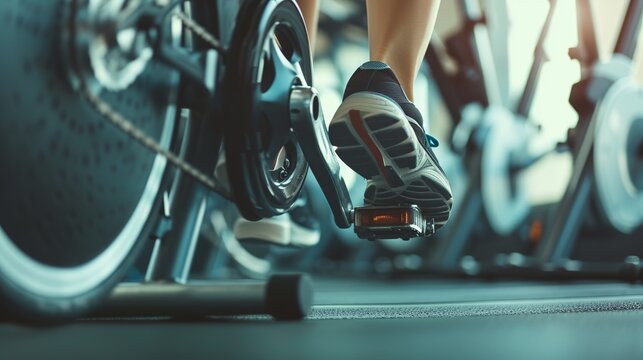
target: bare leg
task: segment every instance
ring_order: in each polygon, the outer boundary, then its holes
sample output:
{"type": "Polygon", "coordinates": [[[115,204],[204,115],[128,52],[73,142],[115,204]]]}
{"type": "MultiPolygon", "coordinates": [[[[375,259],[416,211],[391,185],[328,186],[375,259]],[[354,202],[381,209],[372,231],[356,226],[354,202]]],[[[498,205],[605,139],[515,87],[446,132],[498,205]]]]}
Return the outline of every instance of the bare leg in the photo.
{"type": "Polygon", "coordinates": [[[398,78],[409,100],[413,101],[413,85],[433,31],[434,26],[439,6],[441,0],[367,0],[368,34],[370,55],[371,61],[380,61],[389,65],[398,78]]]}
{"type": "Polygon", "coordinates": [[[301,10],[306,26],[308,34],[311,52],[314,52],[317,29],[318,18],[319,2],[318,0],[296,0],[301,10]]]}

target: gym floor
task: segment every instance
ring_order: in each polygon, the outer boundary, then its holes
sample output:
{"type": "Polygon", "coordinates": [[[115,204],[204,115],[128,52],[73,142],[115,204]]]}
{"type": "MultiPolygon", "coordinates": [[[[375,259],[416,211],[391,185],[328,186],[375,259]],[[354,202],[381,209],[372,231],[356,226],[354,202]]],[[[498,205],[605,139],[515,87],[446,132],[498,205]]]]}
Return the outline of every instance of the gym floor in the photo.
{"type": "Polygon", "coordinates": [[[541,282],[490,282],[455,280],[409,280],[392,282],[368,280],[351,280],[315,279],[315,305],[308,318],[302,321],[277,322],[263,316],[190,319],[149,318],[105,319],[85,319],[63,326],[40,328],[11,324],[0,324],[0,359],[49,358],[109,359],[140,358],[168,359],[227,358],[257,359],[262,358],[289,359],[394,359],[461,358],[482,359],[609,359],[642,358],[643,352],[643,285],[612,282],[545,283],[541,282]]]}

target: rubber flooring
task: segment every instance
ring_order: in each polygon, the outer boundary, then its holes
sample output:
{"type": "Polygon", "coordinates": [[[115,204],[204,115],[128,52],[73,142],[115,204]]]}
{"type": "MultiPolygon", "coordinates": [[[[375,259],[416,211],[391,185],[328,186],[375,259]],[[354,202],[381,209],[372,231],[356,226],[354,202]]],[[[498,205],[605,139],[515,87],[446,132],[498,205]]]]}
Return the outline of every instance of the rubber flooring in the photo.
{"type": "Polygon", "coordinates": [[[81,320],[62,326],[40,328],[14,324],[0,324],[0,359],[293,359],[634,359],[643,358],[643,285],[618,283],[565,283],[449,281],[387,281],[315,279],[315,305],[309,317],[302,321],[278,322],[262,316],[242,317],[223,317],[187,320],[160,318],[81,320]]]}

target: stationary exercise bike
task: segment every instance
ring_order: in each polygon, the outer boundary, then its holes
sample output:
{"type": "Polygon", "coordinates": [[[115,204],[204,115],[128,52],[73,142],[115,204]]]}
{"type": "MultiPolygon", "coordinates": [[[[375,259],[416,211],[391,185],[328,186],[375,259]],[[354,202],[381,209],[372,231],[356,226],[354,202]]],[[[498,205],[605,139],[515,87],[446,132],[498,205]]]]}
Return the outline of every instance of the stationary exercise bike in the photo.
{"type": "MultiPolygon", "coordinates": [[[[498,150],[499,145],[511,143],[518,135],[498,111],[489,120],[504,120],[500,129],[483,132],[463,132],[475,136],[459,136],[457,127],[453,139],[463,138],[468,152],[472,149],[469,161],[469,186],[465,195],[460,197],[464,207],[455,210],[445,237],[440,237],[427,262],[428,270],[456,274],[549,278],[602,278],[636,280],[640,277],[640,258],[643,248],[635,239],[640,238],[643,228],[641,189],[638,185],[640,176],[640,148],[643,132],[638,124],[641,117],[640,87],[632,79],[632,60],[640,33],[642,5],[640,1],[629,2],[614,53],[608,61],[598,59],[591,9],[588,1],[580,0],[576,2],[579,44],[570,54],[583,67],[583,78],[572,89],[570,102],[579,115],[579,123],[569,132],[567,141],[551,148],[557,151],[569,151],[575,161],[571,180],[560,203],[537,209],[530,208],[519,188],[512,192],[496,190],[511,189],[510,184],[517,171],[537,161],[544,153],[533,157],[508,148],[498,150]],[[485,232],[479,237],[481,218],[486,219],[495,234],[485,232]],[[495,241],[503,232],[507,241],[495,241]]],[[[536,48],[534,61],[524,91],[517,108],[517,115],[525,117],[532,101],[540,70],[547,57],[542,43],[546,35],[557,1],[550,1],[550,9],[536,48]]],[[[455,93],[441,67],[434,50],[430,49],[428,56],[448,107],[454,117],[463,115],[461,97],[475,98],[476,93],[463,95],[455,93]]],[[[482,71],[483,76],[474,76],[469,78],[488,80],[488,72],[482,71]]],[[[494,93],[483,88],[472,86],[480,94],[494,93]]],[[[478,56],[462,58],[484,59],[485,52],[480,50],[478,56]]],[[[483,25],[473,21],[470,30],[483,25]]],[[[480,67],[473,63],[473,70],[480,67]]]]}
{"type": "Polygon", "coordinates": [[[0,91],[2,148],[0,152],[0,288],[3,316],[20,320],[49,321],[69,319],[96,309],[112,292],[109,300],[96,312],[109,315],[206,315],[252,313],[268,313],[278,318],[301,318],[311,307],[311,287],[304,276],[291,276],[250,283],[188,284],[188,277],[208,194],[212,190],[233,201],[248,220],[286,213],[298,197],[309,165],[329,202],[336,223],[344,229],[353,225],[362,238],[406,238],[433,233],[431,218],[426,220],[416,206],[354,209],[329,142],[316,91],[312,86],[311,62],[304,23],[295,2],[289,0],[207,1],[158,0],[150,1],[98,0],[64,0],[47,2],[3,1],[0,8],[7,30],[0,35],[0,44],[14,49],[0,59],[0,72],[7,85],[0,91]],[[153,242],[145,285],[122,286],[111,292],[146,243],[153,242]],[[227,185],[212,175],[222,142],[225,147],[230,181],[227,185]]]}
{"type": "Polygon", "coordinates": [[[556,278],[613,278],[634,281],[641,279],[640,258],[643,254],[643,247],[640,243],[643,232],[643,174],[641,165],[643,157],[643,87],[633,80],[633,59],[639,42],[643,17],[643,0],[629,1],[614,49],[608,59],[600,59],[598,55],[592,8],[587,0],[576,0],[579,45],[570,51],[570,56],[580,63],[583,71],[581,80],[572,87],[569,101],[579,115],[578,125],[569,132],[567,141],[573,156],[573,169],[571,178],[561,201],[547,219],[546,227],[533,252],[529,254],[519,253],[507,255],[510,261],[496,271],[514,274],[544,276],[556,278]]]}

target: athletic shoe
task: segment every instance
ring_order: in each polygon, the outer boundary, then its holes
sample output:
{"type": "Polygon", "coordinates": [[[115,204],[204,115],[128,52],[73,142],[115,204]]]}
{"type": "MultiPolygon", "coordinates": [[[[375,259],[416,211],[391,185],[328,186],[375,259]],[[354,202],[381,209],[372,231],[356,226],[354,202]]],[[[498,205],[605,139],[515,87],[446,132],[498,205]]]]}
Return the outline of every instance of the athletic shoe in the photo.
{"type": "MultiPolygon", "coordinates": [[[[250,221],[240,217],[235,223],[233,230],[235,236],[239,241],[258,242],[266,242],[278,245],[300,247],[308,247],[316,245],[319,241],[321,236],[321,232],[319,222],[313,217],[311,205],[308,200],[307,189],[303,188],[300,197],[295,203],[289,213],[269,218],[265,218],[258,221],[250,221]]],[[[215,168],[215,177],[220,181],[224,188],[229,189],[229,179],[227,175],[225,154],[222,151],[215,168]]]]}
{"type": "Polygon", "coordinates": [[[351,77],[346,88],[343,101],[329,125],[329,135],[339,157],[350,167],[368,181],[364,196],[365,205],[381,206],[414,204],[419,206],[427,217],[435,220],[436,229],[442,227],[448,219],[452,204],[452,195],[449,183],[431,147],[438,146],[437,140],[424,132],[421,113],[408,99],[395,75],[387,64],[372,61],[362,65],[351,77]]]}
{"type": "Polygon", "coordinates": [[[307,200],[304,189],[302,192],[302,198],[298,199],[291,211],[285,214],[269,218],[262,219],[258,221],[249,221],[243,218],[238,219],[234,227],[234,233],[236,238],[241,242],[266,242],[282,246],[305,247],[310,247],[315,245],[320,241],[321,233],[319,223],[314,217],[311,212],[310,205],[307,200]]]}

